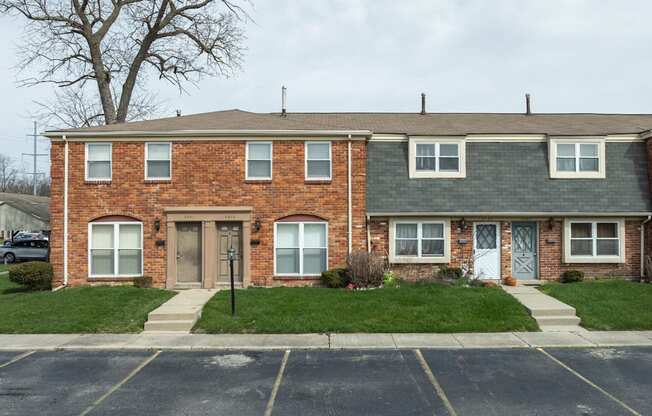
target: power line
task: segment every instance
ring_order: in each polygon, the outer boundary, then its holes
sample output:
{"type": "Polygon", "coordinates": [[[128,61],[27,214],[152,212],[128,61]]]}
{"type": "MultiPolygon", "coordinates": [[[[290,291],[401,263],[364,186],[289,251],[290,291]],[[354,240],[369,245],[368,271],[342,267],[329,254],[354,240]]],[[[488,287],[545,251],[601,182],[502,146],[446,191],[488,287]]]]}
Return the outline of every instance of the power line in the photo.
{"type": "Polygon", "coordinates": [[[37,195],[37,179],[38,175],[42,175],[45,173],[37,171],[37,158],[40,156],[48,156],[47,154],[41,153],[37,153],[37,141],[38,137],[37,130],[37,121],[34,121],[34,129],[33,134],[26,135],[33,138],[33,153],[22,153],[23,156],[33,156],[33,172],[25,174],[33,176],[33,195],[37,195]]]}

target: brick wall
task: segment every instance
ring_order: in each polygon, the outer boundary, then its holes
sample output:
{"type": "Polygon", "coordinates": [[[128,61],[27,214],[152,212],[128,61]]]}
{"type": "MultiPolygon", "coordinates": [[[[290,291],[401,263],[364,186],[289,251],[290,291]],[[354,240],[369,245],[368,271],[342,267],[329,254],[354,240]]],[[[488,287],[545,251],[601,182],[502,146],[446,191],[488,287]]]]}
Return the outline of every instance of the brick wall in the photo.
{"type": "MultiPolygon", "coordinates": [[[[640,226],[642,219],[626,220],[625,225],[625,250],[626,256],[625,263],[619,264],[563,264],[562,250],[563,238],[562,234],[563,224],[563,219],[555,219],[551,224],[546,220],[537,221],[539,233],[538,272],[540,279],[558,279],[563,272],[569,270],[583,270],[588,277],[618,277],[637,278],[640,273],[640,226]]],[[[473,221],[466,220],[466,229],[460,227],[460,221],[451,221],[451,260],[449,267],[468,267],[472,260],[473,240],[473,221]],[[459,243],[466,240],[466,244],[459,243]]],[[[489,221],[501,222],[501,277],[511,276],[512,271],[512,244],[511,227],[512,221],[507,219],[489,221]]],[[[438,264],[391,264],[391,269],[400,277],[410,280],[414,280],[432,277],[442,265],[438,264]]],[[[372,249],[379,253],[386,253],[389,249],[388,234],[389,218],[372,218],[370,225],[372,249]]]]}
{"type": "MultiPolygon", "coordinates": [[[[260,240],[260,244],[251,248],[251,282],[256,285],[301,284],[305,282],[294,280],[281,281],[273,279],[273,224],[276,219],[293,214],[307,214],[319,216],[329,221],[329,267],[345,264],[347,252],[347,141],[332,141],[333,176],[331,181],[319,183],[306,182],[304,168],[304,142],[295,140],[273,142],[273,180],[269,182],[245,182],[245,141],[198,141],[174,142],[172,153],[172,180],[168,182],[149,183],[144,181],[144,142],[113,142],[113,180],[109,183],[86,183],[84,179],[84,143],[69,142],[69,241],[68,272],[70,285],[88,284],[88,223],[96,218],[108,215],[124,215],[134,217],[143,222],[144,242],[144,274],[153,277],[156,286],[164,286],[166,277],[166,247],[155,247],[155,239],[166,239],[166,233],[164,208],[175,206],[253,206],[252,218],[261,218],[262,226],[258,233],[252,233],[252,239],[260,240]],[[163,224],[158,232],[154,228],[155,219],[160,219],[163,224]]],[[[51,206],[52,240],[51,258],[57,282],[63,281],[63,197],[64,143],[53,141],[51,151],[52,197],[51,206]]],[[[365,143],[360,141],[353,141],[352,147],[353,249],[366,249],[365,208],[365,143]]]]}

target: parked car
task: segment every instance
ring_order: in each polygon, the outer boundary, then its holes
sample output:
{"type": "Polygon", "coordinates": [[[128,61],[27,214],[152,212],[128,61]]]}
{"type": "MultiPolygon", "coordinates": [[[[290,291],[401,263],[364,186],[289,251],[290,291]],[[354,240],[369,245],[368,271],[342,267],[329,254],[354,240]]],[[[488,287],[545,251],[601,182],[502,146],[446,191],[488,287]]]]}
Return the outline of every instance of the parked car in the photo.
{"type": "MultiPolygon", "coordinates": [[[[32,232],[22,231],[18,233],[13,237],[13,243],[14,242],[28,240],[49,240],[48,236],[44,235],[43,233],[37,232],[32,232]]],[[[11,243],[12,240],[5,240],[3,244],[11,243]]]]}
{"type": "Polygon", "coordinates": [[[25,240],[6,243],[2,246],[0,246],[0,261],[7,263],[12,263],[23,260],[27,261],[40,260],[47,261],[49,252],[49,241],[44,239],[34,239],[32,240],[25,240]]]}

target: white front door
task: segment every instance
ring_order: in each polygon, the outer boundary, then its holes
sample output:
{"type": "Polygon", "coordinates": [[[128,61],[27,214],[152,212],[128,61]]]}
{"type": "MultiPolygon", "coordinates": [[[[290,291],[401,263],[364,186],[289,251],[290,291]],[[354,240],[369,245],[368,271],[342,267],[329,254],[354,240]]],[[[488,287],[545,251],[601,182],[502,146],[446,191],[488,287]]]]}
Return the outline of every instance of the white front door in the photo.
{"type": "Polygon", "coordinates": [[[500,279],[500,230],[499,223],[474,223],[474,246],[473,250],[474,260],[474,264],[473,271],[474,277],[482,279],[500,279]]]}

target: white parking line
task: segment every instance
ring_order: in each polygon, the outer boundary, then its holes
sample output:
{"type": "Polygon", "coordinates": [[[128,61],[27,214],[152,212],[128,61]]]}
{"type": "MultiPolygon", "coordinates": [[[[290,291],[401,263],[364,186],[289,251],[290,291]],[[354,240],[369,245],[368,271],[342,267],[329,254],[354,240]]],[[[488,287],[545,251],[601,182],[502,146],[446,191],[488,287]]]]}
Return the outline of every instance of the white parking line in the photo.
{"type": "Polygon", "coordinates": [[[29,351],[24,353],[20,354],[7,362],[2,364],[0,364],[0,368],[3,368],[23,359],[31,355],[37,351],[29,351]]]}
{"type": "Polygon", "coordinates": [[[602,393],[606,396],[614,401],[624,408],[632,414],[638,416],[642,416],[641,414],[631,407],[602,388],[567,365],[541,348],[535,348],[565,369],[589,385],[602,393]]]}
{"type": "Polygon", "coordinates": [[[273,386],[270,397],[265,410],[264,416],[271,416],[276,397],[281,383],[288,360],[290,352],[290,350],[286,350],[282,360],[281,365],[273,386]]]}
{"type": "Polygon", "coordinates": [[[449,400],[440,384],[424,358],[420,350],[416,348],[415,353],[416,357],[427,376],[429,380],[433,386],[438,396],[439,396],[447,410],[450,416],[457,416],[456,412],[449,400]]]}
{"type": "Polygon", "coordinates": [[[159,350],[151,356],[146,359],[137,367],[133,370],[123,379],[115,385],[107,392],[99,398],[84,410],[79,416],[85,416],[93,410],[99,405],[114,392],[125,384],[130,380],[147,365],[151,362],[162,352],[159,350]]]}

